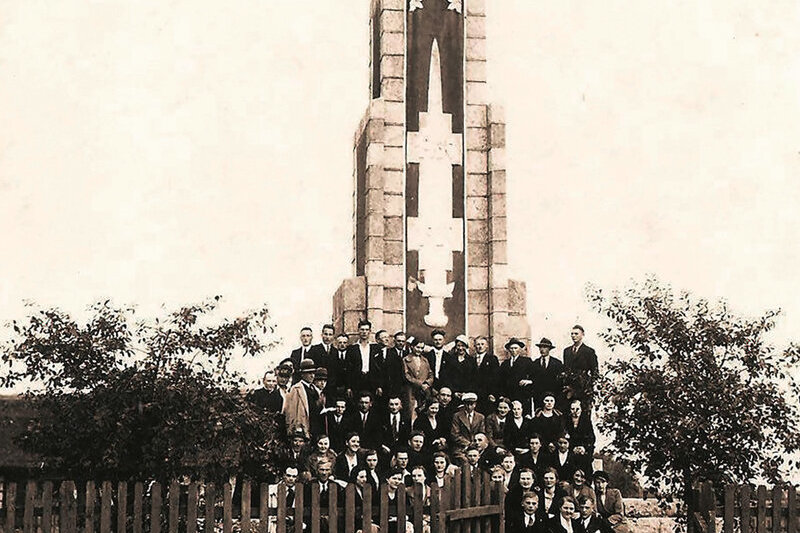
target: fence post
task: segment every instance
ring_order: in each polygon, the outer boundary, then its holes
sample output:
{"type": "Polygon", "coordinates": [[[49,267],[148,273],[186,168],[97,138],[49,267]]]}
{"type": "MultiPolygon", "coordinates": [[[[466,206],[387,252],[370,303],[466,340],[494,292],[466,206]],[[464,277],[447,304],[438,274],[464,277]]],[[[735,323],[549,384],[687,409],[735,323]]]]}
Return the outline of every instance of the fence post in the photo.
{"type": "Polygon", "coordinates": [[[53,485],[52,481],[45,481],[43,485],[42,500],[43,513],[42,514],[42,533],[51,533],[52,529],[52,507],[53,485]]]}
{"type": "Polygon", "coordinates": [[[789,485],[788,489],[787,506],[788,510],[787,515],[787,533],[797,533],[797,487],[793,485],[789,485]]]}
{"type": "Polygon", "coordinates": [[[193,481],[189,485],[187,491],[186,533],[197,533],[198,502],[199,498],[199,490],[198,483],[193,481]]]}
{"type": "Polygon", "coordinates": [[[355,526],[355,486],[352,484],[348,484],[345,490],[345,529],[344,533],[348,533],[352,531],[356,531],[355,526]]]}
{"type": "Polygon", "coordinates": [[[172,479],[170,483],[168,491],[168,533],[178,533],[180,488],[177,480],[172,479]]]}
{"type": "MultiPolygon", "coordinates": [[[[269,521],[269,503],[268,498],[269,484],[262,482],[260,485],[259,512],[259,533],[267,533],[269,529],[268,525],[269,521]]],[[[194,532],[186,532],[190,533],[194,532]]]]}
{"type": "Polygon", "coordinates": [[[232,533],[232,487],[230,483],[226,482],[223,487],[223,533],[232,533]]]}
{"type": "Polygon", "coordinates": [[[440,516],[441,498],[440,489],[435,481],[434,482],[430,484],[430,511],[431,529],[432,533],[438,533],[442,530],[440,524],[440,516]]]}
{"type": "MultiPolygon", "coordinates": [[[[151,523],[150,533],[160,533],[161,529],[162,497],[162,490],[160,482],[154,482],[151,487],[151,506],[150,525],[151,523]]],[[[87,490],[87,507],[88,505],[88,488],[87,490]]]]}
{"type": "MultiPolygon", "coordinates": [[[[87,481],[85,487],[85,517],[84,529],[85,533],[93,533],[94,529],[94,518],[96,498],[95,481],[87,481]]],[[[158,531],[153,533],[159,533],[158,531]]]]}
{"type": "Polygon", "coordinates": [[[287,503],[287,486],[283,483],[278,484],[277,513],[277,533],[286,533],[287,503]]]}
{"type": "Polygon", "coordinates": [[[319,483],[312,481],[311,488],[311,513],[310,517],[311,523],[311,533],[320,533],[320,488],[319,483]]]}
{"type": "Polygon", "coordinates": [[[117,488],[117,499],[118,503],[117,508],[117,533],[127,533],[127,504],[128,500],[127,495],[127,490],[128,486],[126,481],[119,481],[117,488]]]}
{"type": "Polygon", "coordinates": [[[216,488],[214,483],[210,483],[205,486],[204,495],[205,493],[205,505],[204,514],[205,518],[204,529],[204,533],[214,533],[215,529],[216,515],[216,488]]]}
{"type": "MultiPolygon", "coordinates": [[[[388,488],[386,484],[382,484],[379,489],[380,497],[380,508],[379,506],[380,518],[379,523],[381,532],[388,531],[388,517],[389,513],[388,504],[388,488]]],[[[367,531],[365,527],[364,531],[367,531]]]]}
{"type": "Polygon", "coordinates": [[[112,490],[112,485],[110,481],[103,481],[101,485],[101,499],[100,522],[100,533],[110,533],[111,527],[111,520],[112,490]]]}
{"type": "Polygon", "coordinates": [[[295,529],[295,533],[303,533],[304,504],[304,485],[298,481],[295,486],[295,499],[294,503],[295,505],[295,521],[294,525],[295,529]]]}
{"type": "Polygon", "coordinates": [[[735,506],[735,485],[731,484],[726,484],[724,492],[723,528],[723,533],[733,533],[734,526],[735,506]]]}
{"type": "Polygon", "coordinates": [[[764,485],[759,485],[757,491],[757,524],[756,522],[757,533],[766,533],[766,498],[767,490],[764,485]]]}
{"type": "Polygon", "coordinates": [[[328,509],[328,533],[338,533],[338,523],[339,519],[338,506],[338,485],[334,482],[329,482],[328,509]]]}
{"type": "Polygon", "coordinates": [[[75,485],[73,481],[63,481],[60,486],[60,504],[59,508],[60,516],[59,525],[60,529],[60,533],[75,533],[77,528],[77,513],[75,493],[75,485]]]}
{"type": "Polygon", "coordinates": [[[783,488],[779,485],[774,485],[772,493],[772,529],[773,533],[780,533],[781,529],[782,503],[782,498],[783,488]]]}
{"type": "Polygon", "coordinates": [[[134,515],[133,524],[133,533],[142,533],[143,525],[143,482],[136,482],[134,488],[134,494],[133,511],[134,515]]]}
{"type": "Polygon", "coordinates": [[[397,507],[397,515],[398,523],[397,528],[398,532],[406,532],[406,515],[407,511],[406,506],[406,488],[404,484],[401,484],[398,488],[396,495],[397,507]]]}
{"type": "Polygon", "coordinates": [[[373,510],[372,505],[372,488],[370,484],[365,484],[363,491],[363,502],[362,525],[362,533],[371,532],[373,510]]]}
{"type": "MultiPolygon", "coordinates": [[[[23,533],[34,533],[35,526],[34,523],[34,510],[37,492],[37,483],[34,481],[28,481],[26,484],[25,493],[23,521],[23,533]]],[[[10,529],[9,533],[14,533],[14,531],[10,529]]]]}
{"type": "Polygon", "coordinates": [[[251,503],[251,481],[247,479],[242,480],[241,503],[240,507],[241,517],[241,533],[250,533],[251,503]]]}

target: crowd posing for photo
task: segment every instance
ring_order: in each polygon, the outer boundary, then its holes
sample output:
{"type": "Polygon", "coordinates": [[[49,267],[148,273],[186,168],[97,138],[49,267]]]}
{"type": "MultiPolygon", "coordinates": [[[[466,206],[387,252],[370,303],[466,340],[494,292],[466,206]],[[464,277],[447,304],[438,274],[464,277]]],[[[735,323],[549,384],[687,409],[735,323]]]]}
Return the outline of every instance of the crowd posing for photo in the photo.
{"type": "Polygon", "coordinates": [[[354,483],[358,493],[368,484],[376,490],[385,483],[393,497],[397,486],[444,484],[445,477],[459,468],[487,472],[506,489],[506,531],[547,531],[573,533],[627,531],[619,490],[608,488],[608,474],[593,470],[595,435],[590,415],[598,363],[595,351],[583,343],[584,329],[578,324],[571,329],[572,345],[564,348],[562,360],[550,353],[556,348],[546,337],[537,342],[538,358],[527,356],[525,342],[512,337],[504,346],[506,356],[501,360],[490,352],[486,337],[447,339],[444,330],[432,330],[429,339],[414,338],[402,332],[372,331],[372,323],[363,319],[358,326],[358,341],[352,344],[346,334],[337,335],[332,325],[323,325],[320,344],[313,344],[313,330],[302,328],[299,347],[264,376],[264,388],[251,392],[249,398],[257,406],[278,415],[281,430],[286,436],[286,448],[278,464],[287,488],[299,480],[309,487],[318,482],[324,502],[329,483],[354,483]]]}

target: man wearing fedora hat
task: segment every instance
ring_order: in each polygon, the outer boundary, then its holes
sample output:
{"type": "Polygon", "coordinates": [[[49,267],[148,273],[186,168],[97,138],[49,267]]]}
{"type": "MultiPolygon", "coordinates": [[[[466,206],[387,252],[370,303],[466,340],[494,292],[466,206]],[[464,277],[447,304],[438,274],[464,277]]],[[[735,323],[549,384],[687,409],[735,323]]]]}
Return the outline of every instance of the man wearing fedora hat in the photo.
{"type": "Polygon", "coordinates": [[[500,364],[498,376],[499,389],[507,392],[511,399],[518,400],[524,405],[529,400],[532,395],[532,385],[533,361],[522,353],[525,346],[524,342],[516,338],[511,338],[504,346],[510,356],[500,364]]]}
{"type": "Polygon", "coordinates": [[[537,402],[540,406],[545,392],[550,392],[556,395],[557,400],[562,394],[562,384],[563,362],[549,354],[555,347],[551,341],[547,338],[543,338],[535,345],[538,347],[540,356],[534,361],[533,368],[533,375],[534,389],[537,402]]]}
{"type": "Polygon", "coordinates": [[[301,430],[308,436],[312,433],[311,419],[319,415],[320,410],[318,404],[320,397],[312,383],[316,374],[317,367],[311,358],[301,360],[298,371],[301,380],[291,387],[284,402],[283,411],[286,421],[287,432],[291,435],[301,430]]]}

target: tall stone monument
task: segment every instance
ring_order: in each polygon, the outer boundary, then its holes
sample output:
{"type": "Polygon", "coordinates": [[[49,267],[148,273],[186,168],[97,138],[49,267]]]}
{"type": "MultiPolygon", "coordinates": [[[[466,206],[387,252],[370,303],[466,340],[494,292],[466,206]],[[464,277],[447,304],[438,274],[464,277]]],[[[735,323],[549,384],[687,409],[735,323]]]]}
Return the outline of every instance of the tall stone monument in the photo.
{"type": "Polygon", "coordinates": [[[505,119],[501,108],[487,101],[485,0],[371,0],[370,103],[354,137],[354,277],[344,280],[333,298],[333,316],[338,331],[356,333],[358,320],[364,317],[391,333],[402,330],[427,339],[433,328],[445,329],[449,340],[462,333],[488,336],[499,354],[508,337],[530,338],[530,331],[526,316],[526,284],[508,279],[506,206],[505,119]]]}

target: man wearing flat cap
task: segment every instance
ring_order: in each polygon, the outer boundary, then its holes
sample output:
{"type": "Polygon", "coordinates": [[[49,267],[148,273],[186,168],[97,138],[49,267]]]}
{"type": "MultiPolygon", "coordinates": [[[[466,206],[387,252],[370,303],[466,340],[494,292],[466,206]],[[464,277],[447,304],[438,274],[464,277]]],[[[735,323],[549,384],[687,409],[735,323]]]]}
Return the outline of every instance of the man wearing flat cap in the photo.
{"type": "Polygon", "coordinates": [[[472,392],[465,392],[461,398],[464,405],[464,409],[457,412],[453,418],[451,426],[451,443],[453,447],[453,453],[456,455],[462,455],[467,446],[474,442],[475,435],[479,433],[485,433],[485,421],[484,416],[476,411],[477,395],[472,392]]]}
{"type": "Polygon", "coordinates": [[[285,417],[287,430],[290,436],[302,430],[307,436],[311,434],[311,419],[317,417],[320,411],[318,403],[320,398],[319,394],[313,384],[317,369],[311,358],[301,360],[298,371],[301,380],[291,387],[283,405],[283,413],[285,417]]]}
{"type": "Polygon", "coordinates": [[[284,403],[289,391],[289,383],[293,374],[293,370],[291,366],[287,364],[281,364],[276,368],[275,373],[277,384],[276,388],[268,395],[265,401],[264,407],[266,411],[274,413],[281,413],[283,408],[284,403]]]}
{"type": "Polygon", "coordinates": [[[564,369],[562,361],[555,357],[549,354],[555,347],[551,341],[547,338],[543,338],[535,345],[538,347],[540,356],[533,362],[533,386],[535,393],[535,400],[540,407],[544,394],[549,391],[561,397],[562,385],[562,374],[564,369]]]}
{"type": "Polygon", "coordinates": [[[532,388],[533,362],[523,352],[525,345],[522,341],[516,338],[512,338],[506,343],[505,348],[508,353],[508,358],[501,363],[498,375],[499,389],[507,392],[510,398],[522,402],[523,406],[528,403],[533,392],[532,388]]]}

